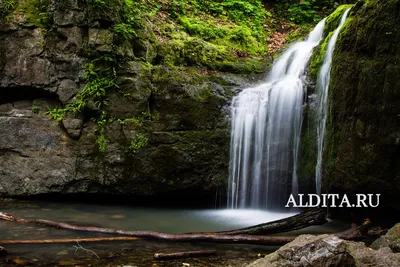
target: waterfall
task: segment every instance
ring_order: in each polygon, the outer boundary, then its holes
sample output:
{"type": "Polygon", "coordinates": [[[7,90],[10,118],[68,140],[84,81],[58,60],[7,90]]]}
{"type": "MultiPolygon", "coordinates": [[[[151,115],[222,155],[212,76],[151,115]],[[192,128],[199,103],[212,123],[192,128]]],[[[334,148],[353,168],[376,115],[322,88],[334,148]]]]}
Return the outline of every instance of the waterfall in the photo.
{"type": "Polygon", "coordinates": [[[302,117],[302,111],[304,88],[304,75],[307,64],[311,56],[313,48],[321,41],[325,23],[324,19],[315,28],[305,40],[291,45],[276,61],[267,77],[267,81],[259,86],[245,89],[233,99],[231,107],[232,125],[231,134],[230,168],[228,194],[228,207],[233,208],[261,208],[276,209],[283,208],[287,201],[289,193],[297,193],[298,189],[296,166],[302,117]]]}
{"type": "Polygon", "coordinates": [[[335,47],[340,31],[344,24],[348,16],[350,9],[349,7],[344,13],[341,19],[339,26],[336,28],[329,41],[326,50],[326,52],[323,63],[318,76],[317,85],[318,103],[317,118],[317,149],[316,180],[316,190],[317,194],[321,194],[322,175],[322,161],[324,141],[326,129],[326,124],[328,109],[328,95],[330,80],[330,75],[333,55],[335,47]]]}

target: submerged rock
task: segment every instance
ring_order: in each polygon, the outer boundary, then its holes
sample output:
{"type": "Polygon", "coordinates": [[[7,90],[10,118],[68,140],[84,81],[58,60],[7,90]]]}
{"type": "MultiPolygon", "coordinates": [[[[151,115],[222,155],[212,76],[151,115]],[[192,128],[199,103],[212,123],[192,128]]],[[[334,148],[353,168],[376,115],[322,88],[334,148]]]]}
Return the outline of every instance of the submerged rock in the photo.
{"type": "Polygon", "coordinates": [[[383,248],[376,251],[370,248],[366,247],[364,243],[343,240],[333,235],[321,235],[317,236],[309,235],[301,235],[292,242],[285,245],[275,252],[266,256],[265,258],[258,260],[247,266],[251,267],[308,267],[345,266],[349,267],[356,266],[362,267],[367,266],[400,266],[400,254],[394,254],[389,248],[383,248]]]}

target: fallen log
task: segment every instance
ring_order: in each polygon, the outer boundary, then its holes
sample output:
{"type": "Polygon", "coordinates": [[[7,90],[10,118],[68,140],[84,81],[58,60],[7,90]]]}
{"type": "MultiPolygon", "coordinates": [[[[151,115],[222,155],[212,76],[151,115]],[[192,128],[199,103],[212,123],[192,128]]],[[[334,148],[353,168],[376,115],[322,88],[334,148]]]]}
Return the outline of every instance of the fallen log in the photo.
{"type": "Polygon", "coordinates": [[[279,220],[270,222],[248,227],[235,230],[217,232],[217,234],[230,235],[238,235],[242,234],[255,235],[266,235],[286,232],[301,229],[309,226],[316,225],[321,225],[327,222],[326,217],[324,210],[319,208],[320,209],[310,209],[303,211],[303,212],[293,216],[279,220]]]}
{"type": "MultiPolygon", "coordinates": [[[[66,243],[87,242],[97,242],[118,241],[133,241],[138,240],[141,238],[131,237],[101,237],[99,238],[79,238],[57,239],[49,239],[35,240],[37,239],[31,240],[0,240],[0,243],[3,245],[26,244],[45,244],[62,243],[66,243]]],[[[3,247],[0,247],[0,255],[1,253],[1,248],[3,247]]]]}
{"type": "MultiPolygon", "coordinates": [[[[320,209],[309,209],[297,215],[276,221],[231,231],[213,232],[207,232],[187,233],[181,234],[182,236],[187,235],[196,236],[200,235],[204,236],[206,235],[210,236],[219,235],[263,235],[284,232],[304,228],[313,225],[322,224],[326,222],[324,210],[320,209]]],[[[80,231],[96,232],[100,233],[125,235],[152,238],[150,237],[160,238],[161,233],[150,231],[126,231],[115,229],[92,227],[78,226],[65,223],[39,219],[37,220],[28,220],[13,215],[0,212],[0,219],[21,223],[31,223],[65,229],[80,231]]]]}
{"type": "Polygon", "coordinates": [[[200,251],[190,251],[171,253],[155,253],[154,256],[155,259],[162,260],[177,259],[193,257],[208,256],[216,255],[217,254],[216,250],[202,250],[200,251]]]}
{"type": "Polygon", "coordinates": [[[334,234],[338,237],[342,239],[349,240],[358,240],[364,238],[369,235],[368,232],[369,229],[371,225],[371,221],[369,219],[365,219],[364,223],[357,227],[354,227],[342,232],[334,234]]]}
{"type": "MultiPolygon", "coordinates": [[[[213,233],[205,233],[171,234],[163,233],[152,231],[133,231],[116,229],[95,227],[90,227],[74,225],[66,223],[37,219],[39,220],[29,220],[13,215],[0,212],[0,219],[8,221],[26,224],[33,224],[58,228],[72,230],[76,231],[93,232],[107,234],[113,234],[137,237],[170,241],[189,242],[201,242],[224,243],[240,243],[266,245],[280,246],[292,241],[296,237],[288,236],[263,236],[241,235],[225,235],[213,233]]],[[[2,244],[1,239],[0,244],[2,244]]]]}
{"type": "MultiPolygon", "coordinates": [[[[264,245],[276,246],[280,246],[292,241],[297,237],[293,236],[271,236],[249,235],[226,235],[219,233],[194,233],[170,234],[152,231],[133,231],[107,228],[79,226],[66,223],[44,220],[28,220],[12,215],[0,212],[0,219],[13,222],[28,224],[34,224],[70,230],[101,233],[122,235],[134,237],[145,238],[169,241],[190,242],[200,242],[223,243],[240,243],[264,245]]],[[[370,225],[372,223],[367,219],[361,226],[336,234],[340,238],[349,240],[358,239],[363,235],[370,225]]],[[[2,244],[1,239],[0,244],[2,244]]]]}

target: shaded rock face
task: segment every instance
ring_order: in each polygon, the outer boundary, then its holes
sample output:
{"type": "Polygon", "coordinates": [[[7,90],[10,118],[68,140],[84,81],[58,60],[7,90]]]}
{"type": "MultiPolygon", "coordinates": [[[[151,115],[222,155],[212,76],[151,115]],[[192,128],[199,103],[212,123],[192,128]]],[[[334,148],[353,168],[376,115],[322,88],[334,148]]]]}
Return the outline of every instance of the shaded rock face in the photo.
{"type": "Polygon", "coordinates": [[[377,250],[374,250],[365,246],[364,243],[345,241],[335,236],[331,235],[311,236],[313,235],[301,235],[292,242],[285,245],[275,252],[247,266],[250,267],[303,267],[350,266],[361,266],[399,266],[400,262],[400,254],[395,254],[388,247],[377,250]]]}
{"type": "Polygon", "coordinates": [[[162,65],[155,65],[150,69],[134,56],[149,54],[145,50],[151,48],[142,46],[134,50],[129,42],[118,52],[128,60],[118,79],[119,89],[108,92],[109,104],[106,111],[113,118],[103,128],[107,146],[102,153],[98,149],[99,128],[92,118],[98,117],[100,112],[94,103],[89,103],[85,111],[77,114],[66,114],[60,123],[50,119],[46,112],[50,108],[71,103],[85,85],[84,66],[88,61],[87,51],[96,54],[110,51],[115,37],[111,27],[112,18],[96,19],[96,13],[90,13],[84,1],[50,1],[49,18],[51,25],[46,32],[29,22],[23,14],[17,14],[0,24],[0,196],[25,196],[54,193],[102,193],[144,195],[196,195],[215,194],[216,188],[225,188],[227,177],[229,157],[229,134],[226,107],[236,89],[254,81],[241,75],[225,74],[202,75],[170,68],[162,65]],[[133,153],[129,146],[139,132],[144,134],[148,140],[147,145],[133,153]],[[147,113],[146,121],[137,122],[142,113],[147,113]]]}
{"type": "Polygon", "coordinates": [[[396,0],[386,1],[371,0],[360,1],[353,7],[351,15],[343,28],[338,40],[333,60],[329,98],[329,109],[326,140],[323,163],[324,168],[323,179],[324,187],[334,191],[346,193],[382,193],[382,203],[389,205],[396,205],[400,199],[400,148],[400,131],[398,121],[400,110],[399,100],[400,94],[400,18],[399,13],[400,1],[396,0]]]}
{"type": "MultiPolygon", "coordinates": [[[[327,125],[324,147],[322,181],[322,190],[326,193],[347,194],[351,201],[355,201],[355,194],[360,193],[366,194],[370,193],[381,194],[380,207],[390,208],[396,206],[400,199],[400,174],[399,170],[400,154],[400,131],[398,122],[400,85],[399,67],[400,57],[400,35],[399,26],[400,20],[398,13],[400,2],[396,0],[386,1],[370,0],[368,1],[359,1],[353,6],[349,17],[341,31],[335,49],[332,65],[327,125]]],[[[305,192],[315,192],[316,136],[316,96],[311,81],[307,107],[305,114],[298,172],[301,185],[305,192]]],[[[319,49],[315,49],[311,67],[318,61],[319,49]]],[[[379,209],[366,211],[369,217],[379,209]]],[[[338,25],[326,25],[330,29],[338,25]]],[[[354,210],[354,212],[361,212],[359,208],[354,210]]]]}

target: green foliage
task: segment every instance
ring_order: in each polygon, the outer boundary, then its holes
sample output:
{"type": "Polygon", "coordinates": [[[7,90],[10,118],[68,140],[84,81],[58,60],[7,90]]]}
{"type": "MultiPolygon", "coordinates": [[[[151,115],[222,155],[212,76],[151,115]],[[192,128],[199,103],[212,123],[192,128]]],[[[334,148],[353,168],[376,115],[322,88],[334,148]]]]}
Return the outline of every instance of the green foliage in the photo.
{"type": "Polygon", "coordinates": [[[48,12],[49,5],[49,1],[47,0],[26,0],[22,1],[19,1],[19,4],[17,8],[17,11],[24,14],[28,20],[30,22],[36,26],[44,30],[48,29],[49,27],[48,12]]]}
{"type": "Polygon", "coordinates": [[[130,144],[129,149],[131,152],[136,153],[142,148],[146,146],[148,143],[148,138],[142,134],[138,133],[135,137],[135,140],[132,140],[130,144]]]}
{"type": "Polygon", "coordinates": [[[133,123],[136,126],[141,127],[145,121],[150,120],[151,120],[151,115],[149,111],[145,112],[142,112],[142,115],[138,117],[127,118],[123,120],[119,119],[118,122],[122,125],[123,125],[127,122],[133,123]]]}
{"type": "Polygon", "coordinates": [[[263,22],[267,17],[272,15],[266,11],[261,1],[257,0],[249,0],[245,1],[237,0],[226,0],[221,3],[227,13],[229,18],[240,25],[248,25],[251,29],[253,37],[254,35],[258,40],[262,40],[265,36],[263,33],[263,22]]]}
{"type": "Polygon", "coordinates": [[[184,16],[179,18],[179,20],[186,32],[193,36],[199,37],[214,44],[223,45],[236,48],[240,50],[248,51],[252,54],[261,54],[265,53],[265,45],[261,44],[252,34],[252,30],[246,26],[240,26],[234,25],[226,26],[217,26],[211,21],[204,21],[200,19],[195,17],[191,18],[184,16]]]}
{"type": "Polygon", "coordinates": [[[214,24],[211,22],[206,21],[206,22],[199,18],[189,18],[185,16],[183,16],[179,18],[180,25],[181,24],[187,33],[198,36],[208,41],[210,40],[214,40],[217,38],[222,38],[227,35],[230,29],[226,26],[218,27],[214,24]]]}
{"type": "Polygon", "coordinates": [[[32,112],[36,114],[38,114],[40,110],[40,106],[38,105],[34,105],[32,109],[32,112]]]}
{"type": "Polygon", "coordinates": [[[90,5],[91,5],[95,8],[102,8],[106,7],[107,3],[107,1],[105,0],[90,0],[88,1],[90,5]]]}
{"type": "Polygon", "coordinates": [[[114,27],[114,31],[115,33],[120,35],[125,40],[131,41],[135,36],[136,38],[136,34],[134,30],[131,25],[124,23],[119,23],[121,24],[116,24],[114,27]]]}
{"type": "Polygon", "coordinates": [[[16,7],[18,3],[17,0],[4,0],[0,2],[0,18],[4,18],[5,17],[12,12],[16,7]]]}
{"type": "Polygon", "coordinates": [[[68,112],[77,113],[82,111],[87,105],[90,100],[102,111],[108,104],[107,91],[113,88],[117,88],[116,80],[117,76],[115,63],[116,59],[114,59],[112,55],[104,55],[96,59],[89,63],[85,66],[86,69],[84,75],[86,82],[85,87],[77,94],[72,103],[68,104],[62,108],[58,107],[47,112],[55,121],[60,121],[64,118],[64,113],[68,112]]]}
{"type": "Polygon", "coordinates": [[[100,135],[98,137],[96,142],[98,145],[99,150],[102,154],[103,153],[106,151],[108,143],[108,140],[106,139],[104,134],[103,131],[102,131],[100,135]]]}
{"type": "Polygon", "coordinates": [[[48,108],[48,111],[44,114],[48,115],[54,120],[58,122],[61,122],[64,117],[65,110],[63,108],[57,107],[58,108],[53,108],[55,109],[48,108]]]}
{"type": "Polygon", "coordinates": [[[334,0],[311,0],[305,1],[301,3],[297,0],[282,0],[276,5],[276,9],[279,16],[288,18],[289,20],[299,24],[318,22],[325,16],[331,12],[334,6],[335,2],[334,0]]]}
{"type": "Polygon", "coordinates": [[[313,9],[310,2],[308,1],[307,1],[302,4],[293,7],[289,9],[288,10],[289,16],[289,20],[293,21],[300,24],[301,23],[305,23],[316,22],[320,20],[320,16],[316,16],[317,12],[317,11],[313,9]]]}
{"type": "MultiPolygon", "coordinates": [[[[272,14],[264,8],[261,0],[252,0],[248,1],[240,0],[227,0],[223,1],[201,0],[174,0],[162,3],[162,6],[155,4],[159,1],[149,0],[145,1],[156,10],[166,10],[171,18],[178,21],[179,23],[188,34],[201,38],[212,43],[236,48],[252,55],[262,55],[266,52],[268,31],[265,30],[265,20],[272,14]]],[[[179,29],[175,28],[170,30],[172,35],[176,34],[179,29]]]]}

